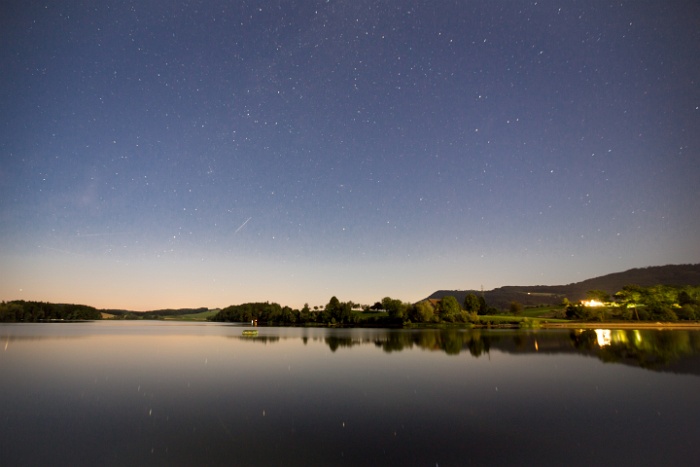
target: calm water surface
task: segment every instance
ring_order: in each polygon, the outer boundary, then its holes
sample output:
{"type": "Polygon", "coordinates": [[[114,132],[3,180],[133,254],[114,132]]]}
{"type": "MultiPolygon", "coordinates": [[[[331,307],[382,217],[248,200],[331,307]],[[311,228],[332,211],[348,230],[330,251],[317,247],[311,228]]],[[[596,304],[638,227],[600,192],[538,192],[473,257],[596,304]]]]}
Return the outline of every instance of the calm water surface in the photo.
{"type": "Polygon", "coordinates": [[[0,465],[284,465],[470,466],[474,465],[697,465],[700,454],[700,331],[508,331],[258,328],[258,337],[243,337],[244,327],[209,323],[142,322],[81,323],[0,325],[0,465]]]}

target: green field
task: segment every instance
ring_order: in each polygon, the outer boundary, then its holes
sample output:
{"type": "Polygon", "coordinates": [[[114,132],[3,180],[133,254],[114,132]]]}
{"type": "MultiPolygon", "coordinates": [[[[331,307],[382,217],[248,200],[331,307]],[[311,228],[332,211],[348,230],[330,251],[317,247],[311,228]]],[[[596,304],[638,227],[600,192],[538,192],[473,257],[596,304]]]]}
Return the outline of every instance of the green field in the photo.
{"type": "Polygon", "coordinates": [[[353,311],[354,315],[358,316],[361,321],[364,320],[372,318],[377,318],[386,317],[388,316],[386,312],[375,312],[353,311]]]}
{"type": "Polygon", "coordinates": [[[522,316],[526,317],[535,318],[550,318],[554,316],[556,311],[564,311],[561,305],[555,306],[531,307],[523,309],[522,316]]]}

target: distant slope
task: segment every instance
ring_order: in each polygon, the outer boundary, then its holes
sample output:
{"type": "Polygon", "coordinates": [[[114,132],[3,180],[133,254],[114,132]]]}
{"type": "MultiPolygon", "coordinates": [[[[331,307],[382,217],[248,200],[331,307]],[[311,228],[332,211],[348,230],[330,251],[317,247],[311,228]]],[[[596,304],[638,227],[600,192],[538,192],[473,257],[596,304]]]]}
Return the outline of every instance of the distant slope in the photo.
{"type": "Polygon", "coordinates": [[[427,299],[440,299],[446,296],[454,296],[460,304],[463,303],[467,294],[472,293],[479,296],[483,295],[488,306],[506,310],[511,302],[516,301],[527,307],[541,306],[550,306],[559,305],[562,301],[565,295],[553,293],[547,293],[531,292],[515,290],[502,290],[502,288],[487,291],[467,290],[439,290],[430,295],[427,299]]]}
{"type": "MultiPolygon", "coordinates": [[[[484,298],[489,305],[501,309],[506,308],[511,301],[518,301],[525,306],[554,305],[561,303],[564,296],[573,302],[585,299],[587,291],[596,289],[605,291],[612,295],[627,285],[634,284],[642,286],[650,286],[659,284],[672,285],[700,285],[700,264],[685,264],[683,265],[670,265],[631,269],[623,272],[613,273],[566,285],[506,286],[483,292],[484,298]]],[[[461,304],[468,293],[482,294],[481,291],[466,290],[462,291],[438,290],[426,298],[441,298],[448,295],[454,295],[461,304]]]]}

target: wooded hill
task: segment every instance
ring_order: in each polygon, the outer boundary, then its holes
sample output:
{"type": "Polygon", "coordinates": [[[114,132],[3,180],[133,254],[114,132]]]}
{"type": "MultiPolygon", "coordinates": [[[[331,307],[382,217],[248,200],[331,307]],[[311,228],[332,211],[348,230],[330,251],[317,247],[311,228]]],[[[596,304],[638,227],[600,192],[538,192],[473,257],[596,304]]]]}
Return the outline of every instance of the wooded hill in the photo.
{"type": "Polygon", "coordinates": [[[166,309],[153,310],[142,312],[138,312],[134,311],[117,309],[105,309],[101,311],[107,314],[112,315],[117,319],[151,319],[174,318],[180,317],[184,315],[188,315],[202,313],[209,311],[209,309],[205,307],[199,308],[166,309]]]}
{"type": "Polygon", "coordinates": [[[427,299],[438,299],[450,295],[455,296],[459,303],[463,303],[466,295],[472,293],[479,295],[483,294],[488,305],[500,309],[507,308],[511,302],[516,301],[527,307],[559,305],[565,297],[572,302],[577,302],[586,298],[586,293],[591,290],[602,290],[608,292],[611,296],[621,290],[624,286],[633,284],[645,287],[656,285],[664,285],[683,286],[687,285],[700,286],[700,264],[655,266],[643,268],[636,268],[621,272],[605,275],[566,285],[506,286],[487,291],[465,290],[439,290],[430,295],[427,299]]]}

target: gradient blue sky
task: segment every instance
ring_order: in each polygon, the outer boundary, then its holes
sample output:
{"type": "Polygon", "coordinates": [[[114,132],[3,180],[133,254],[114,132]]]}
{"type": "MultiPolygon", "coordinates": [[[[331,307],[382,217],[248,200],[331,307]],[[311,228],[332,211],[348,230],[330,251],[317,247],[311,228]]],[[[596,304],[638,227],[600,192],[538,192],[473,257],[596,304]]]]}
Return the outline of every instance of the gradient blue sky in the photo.
{"type": "Polygon", "coordinates": [[[700,4],[694,1],[343,1],[9,1],[0,8],[0,298],[82,303],[104,308],[218,307],[266,299],[295,307],[326,304],[331,296],[371,304],[387,295],[414,302],[439,289],[489,289],[503,285],[564,284],[635,267],[700,261],[700,4]]]}

